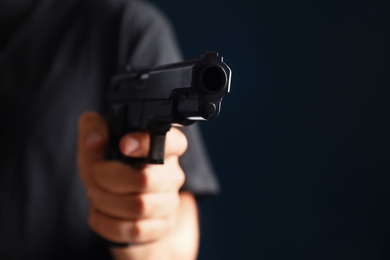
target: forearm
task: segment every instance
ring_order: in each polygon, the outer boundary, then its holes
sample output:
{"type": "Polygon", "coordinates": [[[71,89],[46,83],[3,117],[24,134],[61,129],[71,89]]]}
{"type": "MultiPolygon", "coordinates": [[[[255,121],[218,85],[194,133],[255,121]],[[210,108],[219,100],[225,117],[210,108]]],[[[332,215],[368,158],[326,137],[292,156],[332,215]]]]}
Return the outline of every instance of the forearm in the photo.
{"type": "Polygon", "coordinates": [[[161,260],[167,259],[168,260],[195,260],[198,252],[199,239],[198,216],[196,202],[192,194],[183,191],[180,195],[180,203],[177,214],[176,224],[170,233],[165,237],[157,241],[144,244],[135,245],[129,248],[123,248],[125,249],[117,248],[111,250],[114,257],[118,260],[136,260],[140,259],[145,260],[152,260],[156,259],[161,260]]]}

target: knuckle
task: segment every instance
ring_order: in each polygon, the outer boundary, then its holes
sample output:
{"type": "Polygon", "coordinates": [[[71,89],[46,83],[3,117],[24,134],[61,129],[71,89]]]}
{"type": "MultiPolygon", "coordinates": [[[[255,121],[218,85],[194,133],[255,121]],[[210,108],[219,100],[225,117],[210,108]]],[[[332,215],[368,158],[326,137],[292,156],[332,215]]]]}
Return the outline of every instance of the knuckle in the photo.
{"type": "Polygon", "coordinates": [[[178,186],[181,187],[184,185],[185,179],[185,175],[183,170],[179,169],[176,175],[176,181],[178,186]]]}
{"type": "Polygon", "coordinates": [[[171,157],[167,159],[166,164],[170,173],[170,178],[172,182],[175,186],[180,187],[184,184],[185,180],[186,179],[185,174],[179,163],[179,161],[177,157],[171,157]]]}
{"type": "Polygon", "coordinates": [[[188,146],[188,141],[184,133],[181,132],[182,136],[183,153],[187,150],[188,146]]]}
{"type": "Polygon", "coordinates": [[[147,201],[144,196],[138,196],[135,201],[135,205],[134,210],[135,208],[135,214],[140,217],[146,215],[149,207],[147,201]]]}
{"type": "Polygon", "coordinates": [[[180,156],[182,154],[187,150],[188,146],[188,141],[186,135],[180,130],[176,128],[172,128],[170,132],[170,136],[169,139],[174,141],[176,148],[176,150],[180,156]]]}
{"type": "Polygon", "coordinates": [[[142,239],[143,235],[143,230],[142,226],[139,221],[134,221],[133,224],[131,231],[131,234],[132,240],[137,241],[143,240],[142,239]]]}
{"type": "Polygon", "coordinates": [[[185,174],[179,163],[179,161],[177,157],[170,157],[166,162],[167,168],[168,166],[172,177],[171,178],[172,181],[175,186],[180,187],[184,184],[185,180],[185,174]]]}
{"type": "Polygon", "coordinates": [[[178,130],[177,130],[179,133],[181,141],[182,147],[183,145],[184,150],[186,150],[188,146],[188,141],[186,136],[182,131],[178,130]]]}
{"type": "Polygon", "coordinates": [[[139,174],[139,186],[141,190],[145,190],[149,188],[151,184],[151,179],[150,175],[146,169],[142,169],[139,174]]]}

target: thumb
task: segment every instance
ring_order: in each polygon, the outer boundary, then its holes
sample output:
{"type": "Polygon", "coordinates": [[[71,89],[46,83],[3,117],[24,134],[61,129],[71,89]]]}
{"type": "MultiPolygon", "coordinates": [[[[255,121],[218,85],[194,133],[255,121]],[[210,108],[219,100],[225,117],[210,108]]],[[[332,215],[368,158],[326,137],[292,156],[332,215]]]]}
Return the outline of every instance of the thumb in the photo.
{"type": "Polygon", "coordinates": [[[104,160],[105,149],[107,145],[108,141],[108,130],[106,122],[104,118],[98,114],[94,112],[86,112],[79,117],[78,132],[78,165],[81,176],[85,186],[88,187],[92,185],[91,171],[93,163],[104,160]]]}

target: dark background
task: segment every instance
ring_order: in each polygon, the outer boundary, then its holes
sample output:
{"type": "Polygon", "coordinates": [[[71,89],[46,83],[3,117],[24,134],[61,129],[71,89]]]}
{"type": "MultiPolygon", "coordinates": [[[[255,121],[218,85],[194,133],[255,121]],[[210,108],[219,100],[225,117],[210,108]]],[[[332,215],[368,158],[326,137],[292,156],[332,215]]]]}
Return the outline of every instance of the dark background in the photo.
{"type": "Polygon", "coordinates": [[[390,105],[389,100],[390,88],[390,1],[350,1],[232,0],[153,0],[155,4],[167,14],[174,27],[185,58],[195,58],[208,49],[218,51],[233,70],[231,92],[224,100],[220,117],[212,122],[201,124],[209,152],[222,187],[221,195],[202,202],[200,208],[202,236],[199,260],[222,259],[355,259],[390,259],[390,179],[389,175],[390,141],[390,105]]]}

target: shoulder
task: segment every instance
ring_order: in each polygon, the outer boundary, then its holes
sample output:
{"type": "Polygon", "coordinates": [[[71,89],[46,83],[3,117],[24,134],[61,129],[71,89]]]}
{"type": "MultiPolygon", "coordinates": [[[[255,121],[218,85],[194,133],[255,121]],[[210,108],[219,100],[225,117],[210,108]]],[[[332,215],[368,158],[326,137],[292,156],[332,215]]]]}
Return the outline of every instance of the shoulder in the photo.
{"type": "Polygon", "coordinates": [[[122,67],[129,65],[136,67],[152,67],[181,60],[181,56],[171,24],[168,18],[155,6],[147,1],[139,0],[73,0],[72,10],[73,16],[69,15],[67,19],[76,19],[71,22],[73,30],[79,31],[80,25],[84,26],[86,34],[81,34],[80,38],[87,35],[91,35],[90,39],[97,45],[104,46],[103,54],[109,50],[110,55],[116,52],[116,57],[111,57],[117,61],[117,66],[122,67]]]}
{"type": "Polygon", "coordinates": [[[157,7],[146,1],[128,0],[123,11],[119,35],[120,39],[119,46],[119,62],[120,66],[131,65],[131,66],[152,67],[181,60],[181,57],[174,33],[170,21],[157,7]]]}
{"type": "Polygon", "coordinates": [[[165,30],[172,27],[168,19],[163,12],[154,5],[148,2],[144,1],[130,0],[129,5],[128,12],[124,12],[128,17],[134,21],[143,28],[156,28],[165,29],[165,30]]]}
{"type": "Polygon", "coordinates": [[[77,1],[74,3],[77,7],[78,11],[82,10],[80,14],[86,15],[88,20],[93,23],[99,23],[112,22],[112,20],[120,20],[122,26],[128,29],[135,30],[133,29],[142,30],[148,30],[156,28],[165,29],[170,28],[171,26],[166,16],[153,4],[142,0],[85,0],[83,1],[77,1]]]}
{"type": "Polygon", "coordinates": [[[114,17],[122,20],[122,25],[132,29],[136,28],[140,30],[143,29],[148,29],[156,27],[161,28],[171,27],[168,19],[156,6],[149,2],[141,0],[85,0],[76,4],[81,7],[95,19],[102,21],[114,17]]]}

